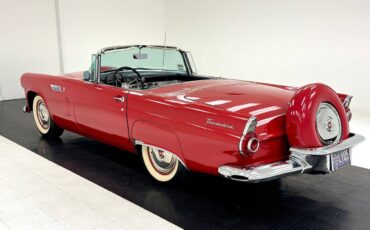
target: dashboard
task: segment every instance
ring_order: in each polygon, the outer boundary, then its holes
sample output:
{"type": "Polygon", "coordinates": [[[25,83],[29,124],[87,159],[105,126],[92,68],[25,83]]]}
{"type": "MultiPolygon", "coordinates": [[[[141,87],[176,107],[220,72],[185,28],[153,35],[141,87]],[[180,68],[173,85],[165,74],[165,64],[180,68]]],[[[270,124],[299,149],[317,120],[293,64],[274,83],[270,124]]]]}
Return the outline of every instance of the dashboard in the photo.
{"type": "Polygon", "coordinates": [[[142,90],[154,88],[161,87],[165,86],[180,83],[184,81],[176,80],[168,80],[166,81],[162,81],[144,82],[138,82],[138,81],[131,83],[132,84],[126,82],[122,83],[121,87],[125,89],[131,89],[142,90]]]}

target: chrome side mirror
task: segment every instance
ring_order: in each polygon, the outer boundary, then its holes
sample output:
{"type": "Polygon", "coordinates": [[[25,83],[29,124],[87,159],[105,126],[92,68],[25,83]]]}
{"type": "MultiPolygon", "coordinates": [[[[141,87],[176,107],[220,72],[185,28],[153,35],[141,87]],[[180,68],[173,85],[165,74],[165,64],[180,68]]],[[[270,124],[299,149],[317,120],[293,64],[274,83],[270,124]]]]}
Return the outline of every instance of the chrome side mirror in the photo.
{"type": "Polygon", "coordinates": [[[83,80],[86,81],[90,81],[91,80],[91,76],[90,71],[84,71],[83,74],[83,80]]]}

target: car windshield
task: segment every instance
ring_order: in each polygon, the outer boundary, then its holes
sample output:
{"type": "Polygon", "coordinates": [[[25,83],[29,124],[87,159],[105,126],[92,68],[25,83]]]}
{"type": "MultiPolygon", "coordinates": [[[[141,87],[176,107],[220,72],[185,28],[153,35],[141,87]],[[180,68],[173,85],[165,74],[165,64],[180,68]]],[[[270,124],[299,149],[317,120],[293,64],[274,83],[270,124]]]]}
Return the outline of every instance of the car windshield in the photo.
{"type": "Polygon", "coordinates": [[[113,70],[124,66],[133,68],[138,69],[144,69],[164,71],[186,72],[186,68],[183,57],[179,50],[171,48],[151,47],[133,47],[129,48],[107,51],[101,55],[101,71],[104,72],[113,70]]]}

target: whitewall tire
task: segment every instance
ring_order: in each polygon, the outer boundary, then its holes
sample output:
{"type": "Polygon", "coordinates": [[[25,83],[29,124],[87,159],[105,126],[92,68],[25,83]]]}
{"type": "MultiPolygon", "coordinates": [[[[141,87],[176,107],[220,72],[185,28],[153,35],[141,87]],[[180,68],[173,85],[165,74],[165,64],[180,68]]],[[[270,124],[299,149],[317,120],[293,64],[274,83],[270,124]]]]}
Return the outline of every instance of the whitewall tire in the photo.
{"type": "Polygon", "coordinates": [[[163,182],[172,182],[178,180],[186,170],[182,165],[178,159],[177,156],[167,151],[157,148],[143,145],[141,148],[142,158],[145,166],[151,176],[158,181],[163,182]]]}
{"type": "Polygon", "coordinates": [[[50,137],[58,137],[63,133],[63,129],[60,128],[54,123],[44,100],[42,97],[38,95],[34,97],[32,105],[32,109],[35,122],[37,127],[39,131],[43,136],[50,137]]]}

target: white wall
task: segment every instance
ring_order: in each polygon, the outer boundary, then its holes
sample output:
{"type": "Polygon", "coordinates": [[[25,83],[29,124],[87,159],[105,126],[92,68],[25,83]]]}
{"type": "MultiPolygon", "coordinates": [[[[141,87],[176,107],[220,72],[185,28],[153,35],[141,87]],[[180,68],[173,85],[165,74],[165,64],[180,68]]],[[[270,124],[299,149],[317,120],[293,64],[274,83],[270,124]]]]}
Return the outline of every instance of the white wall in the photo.
{"type": "Polygon", "coordinates": [[[308,1],[286,0],[277,1],[271,0],[258,1],[254,0],[233,0],[227,1],[205,0],[166,0],[165,5],[166,15],[165,19],[168,44],[175,45],[191,50],[198,68],[198,72],[220,76],[298,86],[313,82],[322,82],[330,85],[337,91],[355,95],[351,107],[358,111],[364,111],[370,113],[370,89],[370,23],[370,0],[312,0],[308,1]]]}
{"type": "Polygon", "coordinates": [[[59,69],[58,49],[55,17],[54,1],[46,0],[34,0],[30,1],[24,0],[0,0],[0,65],[1,69],[0,78],[0,100],[5,99],[21,98],[25,96],[20,84],[19,79],[22,73],[29,72],[58,73],[59,69]]]}
{"type": "Polygon", "coordinates": [[[103,0],[60,0],[59,4],[61,20],[61,31],[63,48],[65,72],[69,72],[85,70],[90,66],[90,55],[95,52],[104,47],[116,45],[141,44],[162,44],[164,39],[164,0],[103,0]]]}
{"type": "Polygon", "coordinates": [[[61,0],[57,1],[51,0],[0,0],[0,61],[1,65],[0,84],[0,100],[4,100],[25,97],[19,82],[20,75],[25,72],[34,72],[56,74],[60,73],[62,68],[66,72],[86,70],[90,65],[91,54],[106,46],[142,43],[149,44],[162,44],[164,39],[164,0],[79,0],[61,0]],[[58,28],[60,24],[60,43],[58,43],[58,28]],[[60,13],[59,25],[56,12],[60,13]],[[63,52],[59,52],[59,44],[63,52]]]}

